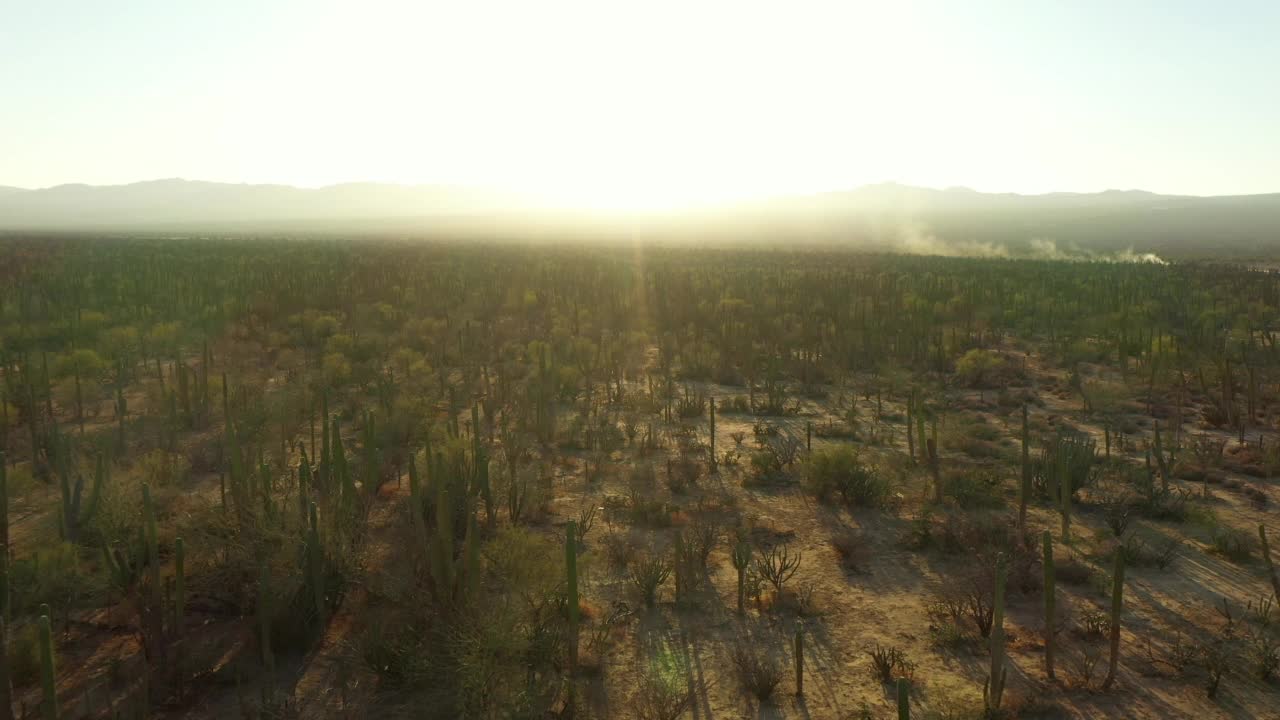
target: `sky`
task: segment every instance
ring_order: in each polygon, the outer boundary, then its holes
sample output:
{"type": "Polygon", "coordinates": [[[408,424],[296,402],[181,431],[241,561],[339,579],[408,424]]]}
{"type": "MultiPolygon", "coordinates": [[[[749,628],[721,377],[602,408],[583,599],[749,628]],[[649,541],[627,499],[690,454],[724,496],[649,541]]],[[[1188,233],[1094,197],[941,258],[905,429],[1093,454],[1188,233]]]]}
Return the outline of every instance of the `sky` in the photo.
{"type": "Polygon", "coordinates": [[[1182,195],[1280,192],[1279,2],[965,0],[908,2],[515,0],[496,1],[151,0],[0,0],[0,184],[36,188],[66,183],[115,184],[163,178],[317,186],[352,181],[478,185],[523,191],[586,207],[657,207],[849,188],[876,181],[1021,193],[1139,188],[1182,195]]]}

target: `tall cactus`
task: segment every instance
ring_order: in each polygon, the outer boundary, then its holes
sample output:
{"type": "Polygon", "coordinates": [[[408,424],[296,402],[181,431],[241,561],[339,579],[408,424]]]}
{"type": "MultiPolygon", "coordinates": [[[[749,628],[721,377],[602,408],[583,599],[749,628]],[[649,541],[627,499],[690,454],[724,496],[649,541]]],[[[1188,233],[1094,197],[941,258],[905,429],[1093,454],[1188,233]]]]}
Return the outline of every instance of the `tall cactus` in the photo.
{"type": "MultiPolygon", "coordinates": [[[[7,474],[5,452],[0,447],[0,720],[13,720],[11,675],[8,648],[8,629],[10,614],[9,570],[9,544],[7,474]]],[[[0,398],[0,403],[6,402],[0,398]]]]}
{"type": "Polygon", "coordinates": [[[170,634],[177,644],[176,650],[175,669],[177,676],[179,697],[183,689],[183,660],[185,648],[183,642],[185,631],[186,584],[185,573],[185,544],[182,537],[177,537],[174,542],[175,564],[175,574],[173,596],[173,615],[170,634]]]}
{"type": "Polygon", "coordinates": [[[717,471],[717,460],[715,444],[716,438],[716,424],[715,399],[713,395],[709,400],[710,425],[709,430],[710,464],[710,469],[713,474],[717,471]]]}
{"type": "Polygon", "coordinates": [[[1167,492],[1170,478],[1170,470],[1163,450],[1159,420],[1154,420],[1154,450],[1157,461],[1157,465],[1161,475],[1162,490],[1167,492]]]}
{"type": "Polygon", "coordinates": [[[1059,498],[1061,521],[1061,536],[1064,544],[1070,544],[1070,530],[1072,487],[1071,474],[1068,470],[1066,455],[1060,452],[1055,455],[1055,469],[1059,483],[1059,498]]]}
{"type": "Polygon", "coordinates": [[[737,572],[737,610],[739,614],[744,614],[745,579],[746,571],[750,564],[753,554],[750,544],[744,539],[739,539],[732,550],[732,563],[737,572]]]}
{"type": "Polygon", "coordinates": [[[143,527],[142,532],[149,578],[147,598],[143,615],[144,640],[148,647],[149,658],[161,665],[165,665],[165,654],[163,606],[163,585],[161,579],[155,511],[149,484],[142,483],[143,507],[143,527]]]}
{"type": "Polygon", "coordinates": [[[125,423],[126,419],[128,405],[122,391],[122,386],[117,386],[116,391],[115,408],[117,423],[117,449],[120,453],[124,453],[127,448],[127,439],[125,423]]]}
{"type": "MultiPolygon", "coordinates": [[[[686,556],[683,532],[677,530],[674,537],[674,548],[672,564],[674,577],[676,601],[678,605],[683,605],[686,599],[686,593],[688,589],[689,579],[687,575],[689,569],[683,560],[686,556]]],[[[668,463],[668,478],[670,475],[670,467],[668,463]]]]}
{"type": "Polygon", "coordinates": [[[54,632],[47,614],[40,616],[40,685],[41,689],[40,716],[45,720],[57,720],[61,712],[58,707],[58,685],[55,684],[56,672],[54,665],[54,632]]]}
{"type": "Polygon", "coordinates": [[[307,522],[311,501],[309,494],[309,487],[312,481],[312,476],[310,464],[305,447],[299,442],[300,457],[298,471],[298,486],[300,521],[305,526],[307,522]]]}
{"type": "MultiPolygon", "coordinates": [[[[160,574],[160,567],[158,553],[158,538],[155,511],[149,484],[144,482],[141,487],[143,500],[143,525],[146,556],[151,579],[153,598],[158,600],[161,589],[160,574]]],[[[156,606],[160,606],[157,601],[156,606]]]]}
{"type": "Polygon", "coordinates": [[[330,469],[330,476],[336,482],[345,518],[352,510],[356,497],[354,481],[351,476],[340,432],[338,418],[334,417],[332,421],[331,443],[330,448],[332,455],[330,469]]]}
{"type": "Polygon", "coordinates": [[[943,503],[943,490],[936,437],[931,437],[927,439],[927,453],[929,469],[933,478],[935,495],[935,502],[939,504],[943,503]]]}
{"type": "Polygon", "coordinates": [[[83,475],[77,472],[75,484],[71,484],[71,452],[68,439],[63,438],[60,442],[56,463],[60,484],[61,515],[59,519],[66,540],[70,542],[78,541],[81,530],[96,514],[107,472],[107,464],[101,452],[97,457],[93,483],[87,505],[81,506],[85,481],[83,475]]]}
{"type": "Polygon", "coordinates": [[[1117,672],[1120,646],[1120,620],[1123,604],[1123,593],[1125,568],[1123,552],[1116,550],[1114,563],[1112,601],[1110,619],[1110,656],[1108,673],[1101,687],[1108,690],[1113,683],[1117,672]]]}
{"type": "Polygon", "coordinates": [[[371,411],[366,411],[365,416],[365,422],[362,431],[363,439],[364,463],[364,492],[368,495],[375,494],[381,481],[380,474],[380,466],[381,462],[375,416],[371,411]]]}
{"type": "Polygon", "coordinates": [[[1045,661],[1046,675],[1050,680],[1055,677],[1054,663],[1056,627],[1056,590],[1055,567],[1052,536],[1050,530],[1044,530],[1042,538],[1043,542],[1044,600],[1044,623],[1045,661]]]}
{"type": "Polygon", "coordinates": [[[1021,440],[1021,473],[1019,489],[1019,501],[1018,528],[1020,533],[1025,533],[1027,507],[1031,490],[1031,472],[1029,452],[1029,433],[1028,406],[1024,403],[1022,407],[1021,440]]]}
{"type": "Polygon", "coordinates": [[[328,395],[326,391],[322,394],[321,405],[321,417],[320,422],[322,427],[321,452],[318,462],[317,483],[320,493],[328,493],[331,467],[331,453],[330,422],[328,406],[328,395]]]}
{"type": "Polygon", "coordinates": [[[327,615],[324,560],[319,532],[317,504],[312,501],[309,506],[309,524],[308,537],[306,545],[306,572],[308,576],[308,583],[311,587],[313,609],[319,625],[323,625],[327,615]]]}
{"type": "Polygon", "coordinates": [[[42,688],[41,715],[43,720],[58,720],[60,712],[56,689],[56,672],[50,616],[46,613],[39,617],[39,635],[41,666],[41,680],[42,688]]]}
{"type": "Polygon", "coordinates": [[[7,479],[7,463],[4,451],[0,447],[0,553],[3,553],[3,571],[0,575],[0,618],[7,622],[11,619],[10,608],[10,594],[8,570],[8,558],[10,545],[9,528],[9,513],[7,479]]]}
{"type": "Polygon", "coordinates": [[[579,629],[579,606],[577,572],[577,549],[576,522],[571,520],[567,524],[565,546],[566,560],[567,594],[566,602],[569,621],[568,634],[569,662],[570,674],[576,672],[578,661],[579,629]]]}
{"type": "MultiPolygon", "coordinates": [[[[1259,523],[1258,532],[1261,543],[1262,555],[1267,568],[1269,578],[1277,602],[1280,602],[1280,576],[1278,576],[1271,556],[1268,539],[1264,523],[1259,523]]],[[[2,464],[2,456],[0,456],[0,464],[2,464]]]]}
{"type": "Polygon", "coordinates": [[[175,565],[174,600],[174,610],[173,633],[175,637],[180,638],[184,635],[186,596],[185,563],[185,543],[183,537],[176,537],[174,543],[175,565]]]}
{"type": "Polygon", "coordinates": [[[896,688],[897,710],[898,720],[910,720],[910,709],[908,680],[903,677],[897,678],[896,688]]]}
{"type": "Polygon", "coordinates": [[[1008,670],[1004,666],[1005,656],[1005,635],[1003,626],[1007,569],[1004,557],[997,557],[993,607],[993,618],[989,640],[990,644],[990,671],[984,689],[984,703],[990,715],[1000,710],[1008,670]]]}
{"type": "Polygon", "coordinates": [[[914,421],[913,417],[916,394],[913,387],[910,392],[906,406],[906,421],[905,423],[909,457],[913,463],[916,457],[914,425],[914,421]]]}
{"type": "Polygon", "coordinates": [[[259,626],[259,643],[263,665],[268,672],[274,672],[274,655],[271,642],[271,615],[272,609],[270,585],[270,572],[268,563],[264,560],[260,560],[260,570],[258,587],[257,610],[257,618],[259,626]]]}
{"type": "Polygon", "coordinates": [[[924,408],[917,397],[915,411],[916,435],[917,449],[923,459],[927,460],[926,448],[925,419],[924,408]]]}
{"type": "Polygon", "coordinates": [[[427,535],[424,512],[426,508],[416,463],[416,453],[410,451],[409,460],[410,510],[411,520],[420,547],[425,548],[427,543],[427,535]]]}
{"type": "Polygon", "coordinates": [[[497,513],[492,494],[489,477],[489,462],[488,453],[482,441],[480,430],[479,407],[476,403],[472,405],[472,445],[473,485],[485,504],[487,524],[490,529],[495,525],[497,513]]]}
{"type": "MultiPolygon", "coordinates": [[[[4,650],[0,654],[0,720],[14,720],[13,709],[13,697],[11,679],[11,672],[8,645],[8,622],[0,615],[0,650],[4,650]]],[[[0,563],[3,563],[3,572],[7,574],[7,557],[0,559],[0,563]]]]}

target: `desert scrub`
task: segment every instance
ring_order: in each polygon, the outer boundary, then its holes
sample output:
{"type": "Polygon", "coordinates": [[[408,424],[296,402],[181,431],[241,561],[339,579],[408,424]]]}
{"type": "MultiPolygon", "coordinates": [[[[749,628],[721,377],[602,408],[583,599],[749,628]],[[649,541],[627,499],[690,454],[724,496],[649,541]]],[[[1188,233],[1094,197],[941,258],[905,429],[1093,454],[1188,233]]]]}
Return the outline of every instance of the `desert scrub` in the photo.
{"type": "Polygon", "coordinates": [[[638,554],[631,561],[628,568],[628,577],[632,585],[639,593],[646,607],[653,607],[656,603],[658,590],[671,574],[672,570],[672,565],[665,553],[651,550],[638,554]]]}
{"type": "Polygon", "coordinates": [[[1004,503],[1003,484],[1000,475],[994,471],[982,469],[973,469],[959,472],[950,476],[944,484],[944,494],[953,499],[960,508],[968,510],[975,509],[992,509],[1002,507],[1004,503]]]}
{"type": "MultiPolygon", "coordinates": [[[[30,622],[11,629],[9,633],[9,642],[7,650],[10,665],[9,668],[11,680],[15,688],[27,687],[37,682],[41,671],[41,658],[39,625],[35,622],[30,622]]],[[[54,642],[55,664],[57,647],[54,642]]]]}
{"type": "Polygon", "coordinates": [[[810,454],[804,465],[803,480],[804,488],[822,502],[831,502],[837,498],[846,505],[861,507],[882,507],[889,494],[889,482],[877,474],[873,468],[863,463],[858,452],[850,445],[837,445],[816,450],[810,454]]]}
{"type": "Polygon", "coordinates": [[[653,656],[648,661],[641,677],[632,703],[637,716],[643,720],[677,720],[692,706],[697,696],[687,662],[679,653],[664,643],[658,647],[653,656]]]}
{"type": "Polygon", "coordinates": [[[78,547],[69,543],[61,542],[37,549],[33,554],[12,561],[9,571],[9,585],[12,596],[11,604],[14,614],[35,612],[42,604],[49,604],[60,615],[63,610],[81,605],[95,606],[106,597],[106,575],[87,573],[87,564],[80,560],[78,547]]]}
{"type": "Polygon", "coordinates": [[[781,663],[767,650],[749,641],[742,641],[735,645],[731,655],[731,660],[737,676],[744,688],[760,702],[768,701],[783,678],[783,668],[781,663]]]}
{"type": "Polygon", "coordinates": [[[1252,533],[1241,529],[1233,528],[1217,527],[1211,537],[1210,547],[1213,552],[1237,564],[1249,562],[1255,553],[1257,541],[1252,533]]]}
{"type": "Polygon", "coordinates": [[[865,535],[860,531],[850,528],[844,528],[835,532],[831,539],[831,544],[839,559],[841,567],[850,572],[860,572],[865,570],[870,552],[865,535]]]}
{"type": "Polygon", "coordinates": [[[873,675],[882,683],[891,683],[900,678],[910,681],[914,678],[915,663],[910,661],[904,652],[893,646],[883,646],[878,643],[866,651],[871,660],[873,675]]]}

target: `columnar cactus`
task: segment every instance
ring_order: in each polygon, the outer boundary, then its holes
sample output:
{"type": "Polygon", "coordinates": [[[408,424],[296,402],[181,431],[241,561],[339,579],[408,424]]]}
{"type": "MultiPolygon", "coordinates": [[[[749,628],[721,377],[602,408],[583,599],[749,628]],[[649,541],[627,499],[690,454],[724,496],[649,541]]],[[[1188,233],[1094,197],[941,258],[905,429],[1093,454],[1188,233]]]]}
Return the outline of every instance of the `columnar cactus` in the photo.
{"type": "Polygon", "coordinates": [[[328,492],[331,466],[330,420],[329,416],[327,392],[322,395],[321,420],[322,431],[321,446],[321,452],[318,465],[318,475],[317,482],[320,493],[328,492]]]}
{"type": "Polygon", "coordinates": [[[60,441],[56,464],[60,482],[60,492],[61,506],[60,525],[64,530],[64,538],[70,542],[76,542],[82,529],[96,514],[107,472],[107,464],[101,452],[97,457],[93,483],[87,505],[82,508],[82,496],[84,488],[84,476],[77,473],[74,486],[70,482],[71,464],[69,441],[64,438],[60,441]]]}
{"type": "Polygon", "coordinates": [[[7,623],[10,618],[10,595],[8,569],[9,540],[9,520],[7,480],[7,463],[4,451],[0,448],[0,551],[3,555],[0,561],[3,572],[0,572],[0,618],[7,623]]]}
{"type": "Polygon", "coordinates": [[[1167,492],[1170,476],[1170,472],[1162,446],[1162,442],[1159,421],[1155,419],[1154,424],[1154,450],[1156,457],[1157,463],[1161,476],[1162,489],[1167,492]]]}
{"type": "Polygon", "coordinates": [[[47,613],[40,616],[39,621],[39,635],[41,666],[41,680],[42,688],[41,715],[44,720],[58,720],[60,713],[56,690],[56,674],[51,625],[50,617],[47,613]]]}
{"type": "Polygon", "coordinates": [[[425,504],[416,463],[416,453],[409,452],[409,461],[410,507],[411,520],[420,546],[425,548],[427,541],[427,533],[424,514],[425,504]]]}
{"type": "Polygon", "coordinates": [[[934,482],[935,498],[935,502],[941,504],[943,501],[943,491],[938,454],[938,450],[935,436],[927,439],[927,451],[929,468],[934,482]]]}
{"type": "Polygon", "coordinates": [[[311,588],[313,609],[319,625],[323,625],[326,619],[327,609],[325,598],[325,576],[323,552],[320,539],[318,521],[318,513],[316,503],[312,502],[309,506],[309,524],[308,537],[306,545],[306,565],[307,581],[311,588]]]}
{"type": "Polygon", "coordinates": [[[332,455],[330,467],[330,476],[336,481],[344,517],[350,512],[356,497],[356,492],[353,479],[351,476],[340,432],[338,420],[335,416],[332,421],[331,444],[330,448],[332,455]]]}
{"type": "MultiPolygon", "coordinates": [[[[5,649],[0,654],[0,720],[14,720],[12,708],[12,690],[10,664],[8,648],[8,622],[0,615],[0,648],[5,649]]],[[[0,558],[0,563],[3,563],[4,572],[7,573],[7,558],[0,558]]]]}
{"type": "Polygon", "coordinates": [[[984,689],[984,702],[989,714],[993,714],[1000,709],[1007,675],[1007,671],[1004,665],[1005,657],[1005,637],[1003,625],[1004,618],[1005,588],[1007,573],[1007,567],[1003,557],[998,557],[996,563],[996,573],[993,608],[993,617],[990,635],[990,671],[984,689]]]}
{"type": "Polygon", "coordinates": [[[144,518],[143,519],[143,537],[150,580],[149,590],[152,612],[158,614],[162,606],[161,595],[163,587],[161,581],[155,511],[149,485],[143,482],[142,489],[144,518]]]}
{"type": "Polygon", "coordinates": [[[270,571],[268,563],[264,560],[260,560],[260,572],[258,586],[257,611],[257,618],[259,626],[259,645],[264,668],[269,672],[274,672],[274,656],[271,641],[271,608],[270,571]]]}
{"type": "Polygon", "coordinates": [[[1022,407],[1021,442],[1021,473],[1019,491],[1019,504],[1018,525],[1019,531],[1025,531],[1026,514],[1031,488],[1031,471],[1029,453],[1029,426],[1027,405],[1024,403],[1022,407]]]}
{"type": "Polygon", "coordinates": [[[1108,689],[1113,684],[1118,666],[1120,639],[1120,617],[1123,605],[1123,591],[1125,567],[1124,560],[1124,553],[1117,550],[1114,562],[1112,599],[1110,623],[1110,656],[1108,673],[1102,685],[1103,689],[1108,689]]]}
{"type": "Polygon", "coordinates": [[[298,471],[298,487],[300,518],[302,525],[306,524],[311,503],[309,495],[309,487],[311,483],[311,466],[305,448],[299,442],[300,457],[298,471]]]}
{"type": "MultiPolygon", "coordinates": [[[[1280,602],[1280,578],[1277,574],[1270,552],[1268,540],[1264,523],[1259,523],[1258,532],[1261,543],[1262,555],[1267,568],[1268,574],[1277,602],[1280,602]]],[[[0,456],[0,464],[2,464],[2,456],[0,456]]]]}
{"type": "Polygon", "coordinates": [[[8,527],[8,506],[6,458],[4,452],[0,448],[0,720],[13,720],[12,705],[12,694],[8,645],[8,626],[10,614],[8,527]]]}
{"type": "Polygon", "coordinates": [[[566,602],[569,621],[568,633],[569,663],[570,673],[576,672],[578,661],[579,615],[579,606],[577,572],[577,549],[576,522],[571,520],[566,527],[565,552],[566,558],[567,594],[566,602]]]}
{"type": "Polygon", "coordinates": [[[733,548],[731,557],[732,563],[737,572],[737,609],[739,614],[744,614],[745,579],[746,571],[750,564],[753,554],[750,544],[744,539],[740,539],[733,548]]]}
{"type": "Polygon", "coordinates": [[[716,426],[715,397],[710,397],[709,402],[710,421],[709,434],[710,460],[710,469],[712,473],[717,472],[717,460],[715,444],[716,438],[716,426]]]}
{"type": "Polygon", "coordinates": [[[1072,488],[1071,474],[1068,470],[1065,453],[1060,452],[1055,455],[1055,468],[1059,483],[1059,497],[1061,520],[1061,535],[1063,543],[1070,543],[1070,523],[1072,488]]]}
{"type": "Polygon", "coordinates": [[[907,678],[901,677],[897,679],[896,690],[898,720],[910,720],[909,686],[907,678]]]}
{"type": "Polygon", "coordinates": [[[179,639],[184,635],[186,594],[185,565],[185,545],[183,537],[177,537],[174,542],[175,562],[174,601],[173,635],[179,639]]]}
{"type": "Polygon", "coordinates": [[[914,462],[916,457],[914,428],[913,418],[915,401],[915,390],[913,387],[910,392],[906,406],[906,432],[908,447],[909,458],[914,462]]]}
{"type": "Polygon", "coordinates": [[[486,516],[488,525],[491,529],[496,522],[497,511],[493,499],[489,479],[489,460],[487,451],[483,444],[480,433],[479,406],[473,404],[472,411],[472,451],[473,477],[472,481],[485,505],[486,516]]]}
{"type": "Polygon", "coordinates": [[[1049,530],[1044,530],[1043,535],[1044,607],[1044,622],[1045,662],[1046,674],[1049,679],[1053,679],[1055,675],[1054,666],[1054,652],[1056,621],[1056,589],[1055,568],[1052,537],[1049,530]]]}

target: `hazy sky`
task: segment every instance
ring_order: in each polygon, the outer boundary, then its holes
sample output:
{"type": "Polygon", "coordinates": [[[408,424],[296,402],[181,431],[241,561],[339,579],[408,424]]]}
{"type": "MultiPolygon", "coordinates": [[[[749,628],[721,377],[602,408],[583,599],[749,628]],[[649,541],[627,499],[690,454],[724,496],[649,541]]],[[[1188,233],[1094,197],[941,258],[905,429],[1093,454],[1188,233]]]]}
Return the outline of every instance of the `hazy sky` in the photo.
{"type": "Polygon", "coordinates": [[[52,0],[0,0],[0,183],[35,188],[68,182],[119,183],[162,177],[314,185],[363,180],[484,184],[531,190],[582,204],[636,206],[708,201],[729,197],[843,188],[878,181],[1022,192],[1140,187],[1161,192],[1212,194],[1280,191],[1280,2],[1164,0],[820,2],[542,0],[423,2],[52,0]]]}

